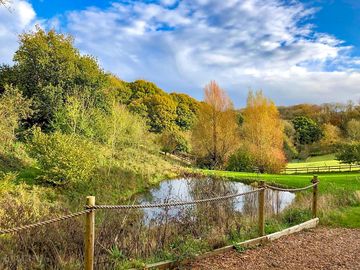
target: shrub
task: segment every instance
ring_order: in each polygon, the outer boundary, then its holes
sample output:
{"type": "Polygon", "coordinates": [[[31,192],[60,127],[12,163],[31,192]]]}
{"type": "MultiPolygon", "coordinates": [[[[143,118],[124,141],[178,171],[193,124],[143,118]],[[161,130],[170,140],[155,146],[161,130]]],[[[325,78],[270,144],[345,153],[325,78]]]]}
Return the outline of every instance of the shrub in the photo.
{"type": "Polygon", "coordinates": [[[164,131],[160,136],[160,143],[162,151],[166,153],[188,153],[189,151],[189,144],[187,138],[186,138],[184,133],[179,131],[174,130],[172,131],[164,131]]]}
{"type": "Polygon", "coordinates": [[[252,172],[254,169],[254,161],[250,154],[242,149],[240,149],[232,155],[229,159],[227,166],[227,170],[233,171],[246,172],[252,172]]]}
{"type": "Polygon", "coordinates": [[[283,222],[284,222],[290,226],[296,225],[311,219],[311,214],[309,210],[307,209],[294,208],[290,208],[284,212],[283,217],[282,216],[283,222]]]}
{"type": "Polygon", "coordinates": [[[10,86],[5,86],[5,91],[0,97],[0,151],[9,150],[12,148],[16,137],[16,132],[19,128],[21,120],[25,119],[32,114],[32,110],[30,109],[31,101],[24,98],[18,89],[10,86]]]}
{"type": "Polygon", "coordinates": [[[96,153],[93,143],[75,135],[68,135],[57,132],[50,134],[43,134],[40,129],[35,129],[32,140],[29,146],[29,154],[37,160],[41,173],[39,177],[42,180],[57,185],[61,185],[76,181],[85,181],[89,179],[95,169],[98,153],[96,153]]]}

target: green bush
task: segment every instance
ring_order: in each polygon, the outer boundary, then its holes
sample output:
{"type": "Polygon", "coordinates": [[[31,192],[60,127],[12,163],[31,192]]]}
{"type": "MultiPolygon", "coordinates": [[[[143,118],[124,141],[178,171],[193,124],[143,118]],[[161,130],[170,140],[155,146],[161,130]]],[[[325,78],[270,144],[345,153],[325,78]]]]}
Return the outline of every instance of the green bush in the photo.
{"type": "Polygon", "coordinates": [[[42,133],[40,129],[35,129],[32,140],[29,146],[29,152],[30,156],[37,160],[41,173],[38,179],[57,185],[61,185],[78,181],[85,181],[89,179],[93,172],[96,166],[98,153],[97,154],[93,143],[75,135],[68,135],[57,132],[50,134],[42,133]]]}
{"type": "Polygon", "coordinates": [[[227,170],[231,171],[248,172],[252,172],[254,169],[254,161],[251,156],[248,152],[243,150],[244,149],[240,149],[232,155],[229,159],[227,167],[227,170]]]}

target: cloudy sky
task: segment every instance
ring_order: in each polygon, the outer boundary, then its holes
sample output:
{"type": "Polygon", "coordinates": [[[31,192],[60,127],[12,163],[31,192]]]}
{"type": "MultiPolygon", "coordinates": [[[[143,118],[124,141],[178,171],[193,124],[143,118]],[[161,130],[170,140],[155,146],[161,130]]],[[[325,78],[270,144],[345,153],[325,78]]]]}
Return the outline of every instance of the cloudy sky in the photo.
{"type": "Polygon", "coordinates": [[[356,0],[220,0],[164,0],[144,1],[126,0],[120,1],[90,0],[13,0],[9,8],[0,7],[0,63],[11,63],[13,54],[17,48],[17,34],[33,29],[35,24],[48,28],[54,28],[64,33],[69,33],[75,37],[75,44],[81,52],[96,56],[104,69],[116,74],[123,79],[129,81],[141,78],[153,81],[166,91],[185,92],[196,98],[201,99],[203,86],[210,80],[215,79],[229,93],[236,105],[243,106],[248,89],[261,89],[279,105],[293,104],[305,102],[320,103],[337,101],[360,100],[360,1],[356,0]]]}

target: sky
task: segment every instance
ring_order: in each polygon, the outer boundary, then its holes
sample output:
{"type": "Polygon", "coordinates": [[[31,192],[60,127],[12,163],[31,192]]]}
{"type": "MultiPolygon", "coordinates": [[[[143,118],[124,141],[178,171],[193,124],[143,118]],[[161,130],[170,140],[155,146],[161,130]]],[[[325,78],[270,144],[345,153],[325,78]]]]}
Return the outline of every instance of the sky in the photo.
{"type": "Polygon", "coordinates": [[[169,92],[175,91],[186,93],[198,99],[202,99],[204,86],[211,80],[216,80],[229,94],[236,106],[244,106],[249,89],[261,90],[278,105],[289,105],[307,102],[314,103],[360,101],[360,0],[149,0],[145,1],[127,0],[110,1],[102,0],[12,0],[8,8],[0,7],[0,63],[12,64],[12,57],[18,46],[18,34],[33,30],[36,24],[46,29],[54,28],[59,32],[71,34],[74,38],[75,46],[83,53],[95,56],[104,70],[114,73],[122,79],[128,81],[143,79],[155,82],[158,86],[169,92]]]}

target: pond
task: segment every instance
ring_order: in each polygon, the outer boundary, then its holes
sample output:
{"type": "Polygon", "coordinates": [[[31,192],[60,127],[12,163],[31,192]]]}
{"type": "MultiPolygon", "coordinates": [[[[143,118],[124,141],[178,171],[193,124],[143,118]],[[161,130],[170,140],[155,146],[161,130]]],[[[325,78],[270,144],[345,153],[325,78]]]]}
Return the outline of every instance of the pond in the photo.
{"type": "MultiPolygon", "coordinates": [[[[225,180],[210,178],[177,178],[179,179],[166,180],[160,183],[158,187],[153,188],[137,197],[137,203],[142,204],[156,203],[174,201],[190,201],[246,192],[256,189],[255,187],[240,182],[225,180]]],[[[258,194],[255,193],[235,198],[225,200],[217,204],[227,204],[227,209],[236,213],[252,216],[256,216],[258,209],[258,194]]],[[[278,214],[291,204],[295,198],[295,193],[267,190],[265,194],[266,210],[267,215],[278,214]]],[[[175,217],[185,208],[195,208],[198,206],[190,205],[188,206],[174,207],[167,209],[162,208],[144,209],[145,218],[149,220],[155,219],[159,216],[165,213],[171,217],[175,217]]],[[[213,205],[212,209],[216,208],[216,203],[212,203],[213,205]]]]}

